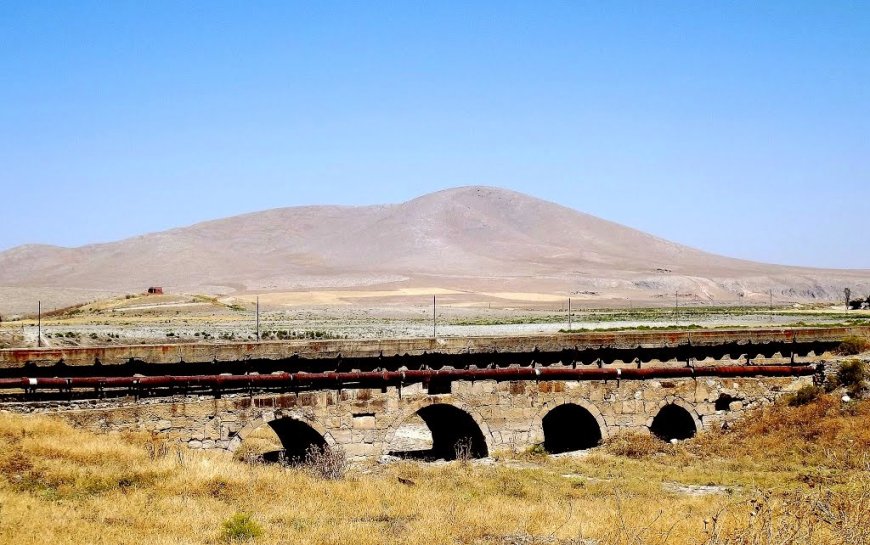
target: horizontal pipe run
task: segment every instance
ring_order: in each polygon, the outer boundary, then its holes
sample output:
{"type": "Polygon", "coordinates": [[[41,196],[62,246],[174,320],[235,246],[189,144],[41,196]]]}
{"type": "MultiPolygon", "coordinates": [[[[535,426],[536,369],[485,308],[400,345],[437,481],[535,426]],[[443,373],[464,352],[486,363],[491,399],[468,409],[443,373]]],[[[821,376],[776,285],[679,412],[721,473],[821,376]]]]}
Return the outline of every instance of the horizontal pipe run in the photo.
{"type": "Polygon", "coordinates": [[[718,377],[796,377],[813,375],[816,369],[809,365],[786,366],[782,365],[740,365],[726,366],[663,368],[538,368],[456,369],[367,372],[281,373],[276,374],[165,376],[39,378],[12,378],[0,379],[0,389],[51,389],[66,390],[90,388],[96,389],[113,388],[190,388],[237,389],[259,387],[321,386],[327,388],[360,383],[375,385],[386,385],[429,381],[484,380],[637,380],[669,378],[718,377]]]}

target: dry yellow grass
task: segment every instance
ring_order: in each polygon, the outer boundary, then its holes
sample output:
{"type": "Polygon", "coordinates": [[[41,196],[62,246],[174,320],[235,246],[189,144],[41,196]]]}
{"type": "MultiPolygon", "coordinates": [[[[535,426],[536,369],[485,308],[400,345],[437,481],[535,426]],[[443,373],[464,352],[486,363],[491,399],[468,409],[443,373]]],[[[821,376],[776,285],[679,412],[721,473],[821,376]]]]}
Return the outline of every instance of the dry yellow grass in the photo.
{"type": "Polygon", "coordinates": [[[243,512],[264,530],[254,543],[343,544],[507,544],[511,543],[704,544],[870,543],[870,464],[865,454],[870,446],[870,401],[843,406],[829,396],[801,408],[772,407],[726,433],[706,434],[677,446],[629,449],[631,457],[616,455],[603,448],[579,458],[503,459],[492,465],[454,463],[436,466],[408,462],[355,469],[345,480],[324,482],[301,470],[240,463],[225,456],[167,449],[160,438],[134,434],[94,435],[48,418],[0,414],[0,542],[27,545],[75,543],[224,543],[224,522],[243,512]]]}

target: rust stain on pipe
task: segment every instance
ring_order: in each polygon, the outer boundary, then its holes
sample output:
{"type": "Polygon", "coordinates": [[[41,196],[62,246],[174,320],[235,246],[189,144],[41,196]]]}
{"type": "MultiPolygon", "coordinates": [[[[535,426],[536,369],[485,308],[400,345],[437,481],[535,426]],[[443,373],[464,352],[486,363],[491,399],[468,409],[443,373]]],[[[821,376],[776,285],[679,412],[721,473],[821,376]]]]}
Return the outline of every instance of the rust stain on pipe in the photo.
{"type": "Polygon", "coordinates": [[[796,377],[813,375],[817,369],[810,365],[745,365],[733,366],[623,369],[605,368],[551,368],[455,369],[369,372],[280,373],[265,375],[252,374],[246,375],[142,376],[121,377],[13,378],[0,379],[0,389],[58,390],[93,388],[136,388],[199,387],[235,389],[247,387],[270,387],[293,386],[322,387],[326,389],[344,387],[358,383],[387,385],[436,380],[499,380],[647,380],[661,378],[726,377],[796,377]]]}

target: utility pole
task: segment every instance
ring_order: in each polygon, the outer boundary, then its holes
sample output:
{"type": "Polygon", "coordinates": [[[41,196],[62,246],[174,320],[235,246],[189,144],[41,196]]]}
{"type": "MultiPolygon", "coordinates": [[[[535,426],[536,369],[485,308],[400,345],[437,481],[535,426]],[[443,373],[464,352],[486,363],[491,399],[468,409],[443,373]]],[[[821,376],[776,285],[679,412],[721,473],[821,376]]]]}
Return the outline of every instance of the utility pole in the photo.
{"type": "Polygon", "coordinates": [[[42,347],[41,330],[41,301],[38,301],[38,336],[37,341],[38,347],[42,347]]]}
{"type": "Polygon", "coordinates": [[[773,293],[771,288],[769,291],[769,298],[770,296],[769,304],[769,308],[770,320],[772,323],[773,319],[773,293]]]}
{"type": "Polygon", "coordinates": [[[569,296],[568,301],[568,327],[569,333],[572,329],[572,325],[571,306],[571,299],[569,296]]]}
{"type": "Polygon", "coordinates": [[[679,325],[679,320],[678,311],[679,307],[678,302],[678,291],[679,290],[675,291],[675,321],[676,325],[679,325]]]}
{"type": "Polygon", "coordinates": [[[436,330],[436,326],[437,322],[436,317],[436,297],[437,296],[433,295],[433,339],[437,339],[436,330]]]}
{"type": "Polygon", "coordinates": [[[257,295],[256,300],[256,339],[259,343],[260,339],[260,330],[259,309],[260,309],[259,304],[259,298],[257,295]]]}

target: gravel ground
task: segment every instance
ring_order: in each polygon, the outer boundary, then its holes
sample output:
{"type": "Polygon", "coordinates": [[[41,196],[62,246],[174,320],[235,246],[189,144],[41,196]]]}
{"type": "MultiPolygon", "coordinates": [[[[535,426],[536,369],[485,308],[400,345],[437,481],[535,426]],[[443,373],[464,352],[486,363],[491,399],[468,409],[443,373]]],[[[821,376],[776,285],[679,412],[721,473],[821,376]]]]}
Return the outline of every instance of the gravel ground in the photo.
{"type": "MultiPolygon", "coordinates": [[[[148,342],[210,342],[256,340],[256,324],[250,320],[196,322],[180,319],[167,319],[158,322],[114,324],[106,323],[47,323],[42,326],[43,344],[49,346],[117,344],[148,342]]],[[[261,322],[261,332],[289,332],[297,338],[319,339],[325,338],[375,339],[380,338],[417,338],[432,337],[433,331],[432,324],[415,320],[352,319],[347,321],[312,317],[308,319],[274,320],[261,322]]],[[[732,326],[772,327],[793,324],[798,320],[792,316],[774,316],[745,315],[737,316],[698,318],[690,321],[637,320],[603,321],[574,320],[571,327],[575,330],[589,330],[618,328],[661,327],[692,324],[710,328],[732,326]]],[[[442,324],[436,326],[437,336],[442,337],[502,336],[556,333],[569,327],[566,322],[464,325],[442,324]]],[[[15,343],[27,346],[36,346],[38,326],[30,323],[11,323],[0,330],[0,338],[16,339],[15,343]]],[[[806,323],[837,323],[841,321],[835,318],[816,317],[801,319],[806,323]]],[[[266,333],[264,340],[273,339],[266,333]]]]}

